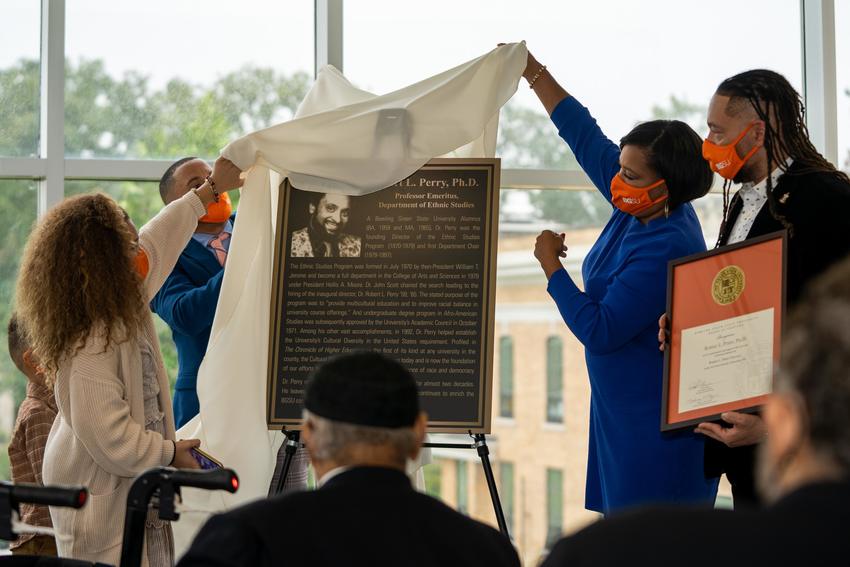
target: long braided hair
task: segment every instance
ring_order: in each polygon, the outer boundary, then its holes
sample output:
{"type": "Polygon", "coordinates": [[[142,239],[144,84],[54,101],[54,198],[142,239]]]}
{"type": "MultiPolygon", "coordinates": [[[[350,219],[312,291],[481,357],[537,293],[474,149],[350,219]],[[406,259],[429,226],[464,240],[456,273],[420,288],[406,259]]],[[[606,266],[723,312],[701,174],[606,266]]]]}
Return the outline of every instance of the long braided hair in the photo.
{"type": "MultiPolygon", "coordinates": [[[[747,102],[765,125],[764,147],[766,152],[768,173],[766,190],[769,209],[772,215],[793,234],[793,225],[778,209],[777,197],[773,193],[773,183],[770,173],[778,166],[783,173],[797,175],[813,173],[824,173],[850,184],[850,179],[845,173],[838,170],[818,152],[810,140],[805,118],[805,107],[800,96],[783,75],[770,70],[756,69],[738,74],[723,81],[716,90],[716,94],[730,97],[730,108],[747,102]],[[791,158],[796,166],[794,172],[788,172],[786,158],[791,158]]],[[[725,230],[729,208],[731,181],[725,180],[723,188],[723,219],[721,237],[725,230]]]]}

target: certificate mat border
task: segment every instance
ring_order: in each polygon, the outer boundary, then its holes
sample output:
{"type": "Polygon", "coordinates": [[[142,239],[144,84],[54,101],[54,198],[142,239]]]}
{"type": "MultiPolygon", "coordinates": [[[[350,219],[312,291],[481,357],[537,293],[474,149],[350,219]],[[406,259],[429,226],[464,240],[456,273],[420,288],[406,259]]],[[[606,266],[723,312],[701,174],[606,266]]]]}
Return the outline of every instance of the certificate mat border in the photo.
{"type": "MultiPolygon", "coordinates": [[[[467,432],[489,434],[491,429],[493,384],[493,334],[495,327],[496,266],[499,228],[500,158],[436,158],[430,160],[412,175],[424,169],[440,171],[459,171],[482,170],[487,173],[486,192],[483,215],[488,222],[488,229],[484,234],[484,247],[481,291],[482,295],[481,342],[479,384],[479,404],[476,419],[467,421],[428,421],[428,431],[434,433],[463,433],[467,432]]],[[[286,261],[284,246],[288,232],[288,211],[293,187],[287,177],[279,187],[272,281],[272,301],[269,325],[269,350],[266,395],[266,421],[268,430],[300,430],[303,426],[303,419],[281,418],[274,415],[278,384],[278,364],[280,352],[280,307],[283,303],[284,290],[282,285],[286,261]]]]}
{"type": "MultiPolygon", "coordinates": [[[[672,307],[674,272],[677,267],[686,264],[760,244],[770,241],[780,239],[781,243],[782,278],[781,285],[781,304],[779,308],[780,335],[782,335],[786,315],[787,259],[788,237],[787,230],[780,230],[725,246],[707,251],[668,261],[666,312],[668,319],[668,324],[672,330],[673,311],[672,307]]],[[[667,341],[664,351],[662,402],[661,411],[661,432],[678,430],[705,422],[715,422],[720,421],[722,412],[709,413],[702,417],[672,422],[668,421],[669,409],[670,368],[672,353],[671,342],[667,341]]],[[[734,410],[740,413],[757,413],[762,405],[754,405],[734,410]]],[[[708,406],[704,409],[710,412],[712,406],[708,406]]]]}

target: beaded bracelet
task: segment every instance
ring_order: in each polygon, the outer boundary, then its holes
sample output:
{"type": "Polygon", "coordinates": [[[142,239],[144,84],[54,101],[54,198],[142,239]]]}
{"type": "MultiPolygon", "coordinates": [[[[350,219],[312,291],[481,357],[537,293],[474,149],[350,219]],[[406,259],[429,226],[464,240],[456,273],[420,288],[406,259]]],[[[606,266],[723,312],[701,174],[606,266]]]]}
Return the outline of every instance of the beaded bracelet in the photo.
{"type": "Polygon", "coordinates": [[[535,74],[529,82],[529,88],[532,89],[535,82],[539,79],[542,74],[546,69],[546,65],[542,65],[535,74]]]}
{"type": "Polygon", "coordinates": [[[207,176],[205,180],[209,183],[213,193],[214,200],[217,204],[220,200],[220,195],[216,188],[216,185],[212,179],[211,176],[207,176]]]}

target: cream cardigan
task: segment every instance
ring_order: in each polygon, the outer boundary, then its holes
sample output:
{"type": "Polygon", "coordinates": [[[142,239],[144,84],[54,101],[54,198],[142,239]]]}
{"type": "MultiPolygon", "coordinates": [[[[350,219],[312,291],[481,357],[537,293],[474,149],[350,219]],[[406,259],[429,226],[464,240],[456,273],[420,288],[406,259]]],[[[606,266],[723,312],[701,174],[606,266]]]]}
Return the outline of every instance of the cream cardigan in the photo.
{"type": "MultiPolygon", "coordinates": [[[[90,337],[81,350],[61,363],[56,376],[55,392],[58,414],[47,441],[43,463],[43,480],[45,484],[82,485],[89,489],[90,497],[85,507],[78,511],[66,508],[50,508],[60,556],[117,565],[120,558],[127,494],[135,476],[152,467],[168,465],[173,459],[175,430],[170,398],[168,377],[163,365],[152,317],[148,309],[141,332],[153,348],[157,361],[157,375],[160,386],[159,403],[165,413],[166,438],[145,428],[141,354],[136,340],[131,340],[105,347],[103,333],[90,337]]],[[[147,254],[150,268],[144,282],[145,302],[149,302],[167,278],[206,210],[202,202],[192,191],[168,205],[140,230],[140,246],[147,254]]]]}

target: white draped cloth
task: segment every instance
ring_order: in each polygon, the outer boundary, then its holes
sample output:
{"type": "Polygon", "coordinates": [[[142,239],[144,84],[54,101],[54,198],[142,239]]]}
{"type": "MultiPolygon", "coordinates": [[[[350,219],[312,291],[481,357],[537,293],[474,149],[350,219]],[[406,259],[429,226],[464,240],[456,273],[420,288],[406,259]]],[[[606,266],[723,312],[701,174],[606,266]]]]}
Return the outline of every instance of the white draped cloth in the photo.
{"type": "Polygon", "coordinates": [[[282,434],[268,431],[266,423],[266,390],[271,286],[273,266],[274,226],[278,186],[287,177],[299,189],[360,195],[380,190],[408,177],[434,157],[494,157],[499,111],[514,93],[526,64],[527,52],[524,43],[505,45],[469,62],[389,94],[378,96],[355,88],[336,68],[324,67],[292,120],[245,136],[227,145],[221,153],[247,173],[207,352],[196,379],[201,412],[178,431],[178,438],[200,438],[202,447],[238,473],[241,485],[237,494],[183,490],[184,513],[174,525],[176,556],[180,557],[211,512],[221,511],[267,495],[282,434]]]}

